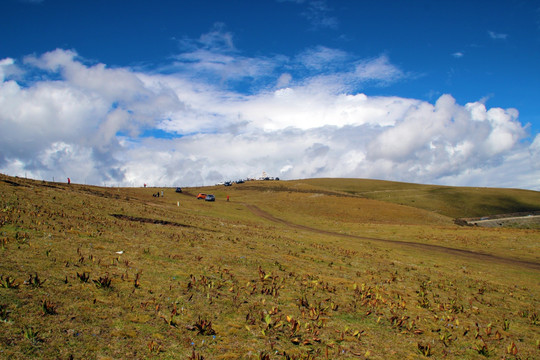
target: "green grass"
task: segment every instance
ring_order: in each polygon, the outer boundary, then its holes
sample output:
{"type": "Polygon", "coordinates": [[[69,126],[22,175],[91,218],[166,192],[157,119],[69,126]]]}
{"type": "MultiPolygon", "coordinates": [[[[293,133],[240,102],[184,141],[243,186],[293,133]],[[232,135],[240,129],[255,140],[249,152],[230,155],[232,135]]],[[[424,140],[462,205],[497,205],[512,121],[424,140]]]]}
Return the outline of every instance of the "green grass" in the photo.
{"type": "Polygon", "coordinates": [[[186,188],[184,195],[164,188],[165,198],[152,198],[153,188],[108,188],[43,182],[0,176],[0,277],[15,280],[0,289],[0,358],[93,359],[187,359],[199,356],[208,359],[309,359],[420,359],[429,347],[430,358],[467,359],[501,358],[514,359],[536,359],[540,351],[539,230],[508,228],[491,229],[456,226],[452,219],[481,213],[490,199],[489,210],[507,214],[525,206],[538,211],[537,193],[500,189],[448,188],[355,179],[321,179],[290,181],[250,182],[229,187],[186,188]],[[216,203],[194,199],[199,191],[216,194],[216,203]],[[432,245],[469,251],[463,254],[441,250],[432,245]],[[271,217],[252,212],[248,205],[256,207],[271,217]],[[77,276],[83,273],[89,277],[85,283],[77,276]]]}
{"type": "Polygon", "coordinates": [[[424,209],[454,218],[461,218],[478,217],[499,214],[538,211],[540,207],[540,192],[527,190],[466,187],[455,187],[431,185],[425,185],[375,180],[349,179],[312,179],[301,181],[305,184],[357,196],[424,209]]]}

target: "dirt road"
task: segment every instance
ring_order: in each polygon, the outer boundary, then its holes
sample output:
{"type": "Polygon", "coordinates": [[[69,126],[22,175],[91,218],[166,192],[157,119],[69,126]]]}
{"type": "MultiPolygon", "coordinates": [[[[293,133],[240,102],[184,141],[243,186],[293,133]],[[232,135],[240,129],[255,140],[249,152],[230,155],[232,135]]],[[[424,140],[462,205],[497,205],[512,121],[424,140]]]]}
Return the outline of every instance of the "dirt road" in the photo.
{"type": "Polygon", "coordinates": [[[467,222],[470,224],[475,225],[483,227],[499,227],[504,225],[513,224],[536,224],[540,223],[540,215],[527,215],[523,216],[517,216],[496,218],[492,219],[491,218],[469,221],[467,222]]]}
{"type": "Polygon", "coordinates": [[[336,236],[368,241],[389,243],[398,246],[413,248],[457,256],[474,260],[523,267],[540,271],[540,263],[512,258],[503,257],[495,255],[454,248],[450,248],[438,245],[411,242],[361,236],[341,233],[318,229],[303,225],[295,224],[285,220],[276,217],[262,210],[255,205],[247,204],[243,204],[254,214],[268,220],[301,230],[309,231],[330,236],[336,236]]]}

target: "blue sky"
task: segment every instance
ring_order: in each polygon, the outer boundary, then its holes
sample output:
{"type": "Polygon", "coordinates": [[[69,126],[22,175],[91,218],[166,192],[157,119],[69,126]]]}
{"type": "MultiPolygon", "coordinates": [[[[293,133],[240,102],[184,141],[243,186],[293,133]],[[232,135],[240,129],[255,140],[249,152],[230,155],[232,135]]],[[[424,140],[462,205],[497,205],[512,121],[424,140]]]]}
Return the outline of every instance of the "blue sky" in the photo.
{"type": "Polygon", "coordinates": [[[533,1],[336,1],[312,0],[210,1],[104,1],[6,0],[0,4],[2,37],[0,56],[0,172],[48,179],[70,177],[76,182],[115,185],[198,185],[266,173],[287,179],[311,177],[358,177],[452,185],[518,187],[540,190],[540,106],[538,101],[540,74],[540,3],[533,1]]]}

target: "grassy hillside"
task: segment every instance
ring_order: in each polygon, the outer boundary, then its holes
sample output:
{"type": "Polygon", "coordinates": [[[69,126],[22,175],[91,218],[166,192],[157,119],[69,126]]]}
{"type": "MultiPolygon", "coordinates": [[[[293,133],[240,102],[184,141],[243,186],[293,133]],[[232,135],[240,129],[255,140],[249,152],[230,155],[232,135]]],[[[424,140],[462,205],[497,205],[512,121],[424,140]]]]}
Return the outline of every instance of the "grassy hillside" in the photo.
{"type": "Polygon", "coordinates": [[[534,207],[536,193],[481,188],[467,205],[456,204],[455,193],[466,199],[469,189],[453,188],[445,195],[428,186],[351,179],[255,182],[225,187],[188,188],[180,195],[172,189],[136,188],[109,188],[43,182],[0,176],[0,358],[13,359],[350,359],[434,359],[538,358],[540,350],[540,285],[540,239],[538,230],[460,227],[453,224],[453,219],[481,212],[484,200],[507,197],[506,208],[501,199],[494,202],[505,213],[522,206],[534,207]],[[199,191],[217,195],[214,203],[195,199],[199,191]],[[152,197],[159,190],[164,190],[165,197],[152,197]]]}
{"type": "Polygon", "coordinates": [[[366,198],[410,206],[434,212],[454,218],[465,218],[487,216],[499,214],[536,211],[540,210],[540,192],[528,190],[466,187],[455,187],[431,185],[424,185],[376,180],[352,179],[311,179],[301,181],[316,187],[366,198]]]}

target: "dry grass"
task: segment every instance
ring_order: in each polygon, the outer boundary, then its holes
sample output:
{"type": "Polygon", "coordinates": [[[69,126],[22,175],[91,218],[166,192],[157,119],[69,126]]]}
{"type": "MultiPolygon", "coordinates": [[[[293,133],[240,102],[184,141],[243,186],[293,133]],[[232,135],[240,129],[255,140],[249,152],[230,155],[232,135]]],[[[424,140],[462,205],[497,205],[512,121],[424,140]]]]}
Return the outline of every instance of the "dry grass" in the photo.
{"type": "MultiPolygon", "coordinates": [[[[330,234],[340,232],[358,236],[442,245],[538,264],[538,230],[462,228],[453,224],[451,217],[416,208],[357,197],[359,182],[344,180],[341,189],[338,181],[254,182],[228,188],[218,187],[204,188],[204,192],[216,194],[217,202],[208,203],[166,188],[164,198],[152,198],[153,189],[122,189],[47,183],[0,176],[0,258],[0,358],[103,359],[241,359],[395,359],[418,358],[481,359],[486,358],[531,359],[539,357],[539,267],[504,261],[455,255],[397,244],[330,234]],[[254,205],[285,222],[276,222],[253,213],[244,204],[254,205]]],[[[192,196],[202,189],[186,189],[192,196]]]]}
{"type": "Polygon", "coordinates": [[[540,201],[540,192],[527,190],[468,187],[455,187],[432,185],[426,185],[373,180],[343,179],[313,179],[302,181],[312,186],[316,186],[357,196],[405,205],[434,212],[454,218],[478,217],[499,214],[525,212],[538,210],[540,201]]]}

